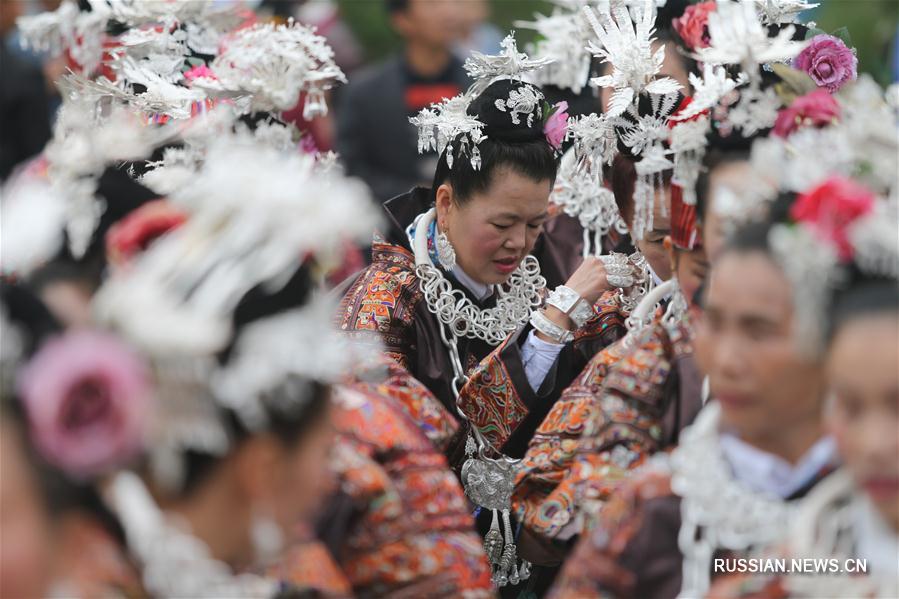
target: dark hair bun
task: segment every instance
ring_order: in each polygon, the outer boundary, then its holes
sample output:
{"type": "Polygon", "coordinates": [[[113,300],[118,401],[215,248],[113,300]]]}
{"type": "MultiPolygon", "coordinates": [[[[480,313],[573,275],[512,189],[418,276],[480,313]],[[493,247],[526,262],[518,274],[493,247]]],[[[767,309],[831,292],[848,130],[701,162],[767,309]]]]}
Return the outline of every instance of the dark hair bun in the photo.
{"type": "MultiPolygon", "coordinates": [[[[521,81],[505,79],[493,82],[477,97],[469,105],[468,114],[476,117],[485,125],[484,134],[489,138],[510,143],[528,142],[544,138],[542,117],[543,113],[544,94],[538,87],[521,81]],[[499,107],[509,100],[510,96],[522,95],[537,99],[530,115],[506,109],[502,111],[499,107]],[[513,114],[519,122],[513,123],[513,114]]],[[[526,108],[524,104],[520,108],[526,108]]]]}

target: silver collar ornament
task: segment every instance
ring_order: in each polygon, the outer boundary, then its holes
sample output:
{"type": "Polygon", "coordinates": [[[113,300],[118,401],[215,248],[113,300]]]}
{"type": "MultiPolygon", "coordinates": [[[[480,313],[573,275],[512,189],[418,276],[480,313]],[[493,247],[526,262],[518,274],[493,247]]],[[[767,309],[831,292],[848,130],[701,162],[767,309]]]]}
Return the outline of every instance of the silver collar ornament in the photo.
{"type": "Polygon", "coordinates": [[[143,584],[151,595],[159,597],[195,597],[200,598],[233,597],[237,599],[255,599],[274,596],[279,586],[277,581],[250,574],[234,574],[226,564],[213,558],[207,545],[188,531],[186,525],[175,522],[171,516],[162,512],[139,477],[131,472],[121,472],[113,479],[108,492],[110,504],[122,523],[130,550],[140,565],[143,584]]]}
{"type": "Polygon", "coordinates": [[[735,478],[722,453],[719,441],[720,406],[715,401],[705,406],[692,426],[684,430],[681,443],[670,456],[672,491],[681,498],[681,525],[677,542],[683,555],[683,582],[679,597],[688,598],[705,596],[709,588],[713,553],[720,549],[750,554],[781,540],[796,509],[794,505],[778,497],[762,494],[751,490],[735,478]]]}

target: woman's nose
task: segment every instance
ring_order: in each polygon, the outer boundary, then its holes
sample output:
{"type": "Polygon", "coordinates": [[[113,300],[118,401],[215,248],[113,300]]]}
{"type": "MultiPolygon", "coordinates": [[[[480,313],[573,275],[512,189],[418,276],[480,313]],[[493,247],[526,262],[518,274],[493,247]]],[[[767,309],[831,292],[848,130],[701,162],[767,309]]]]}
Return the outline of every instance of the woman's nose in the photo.
{"type": "Polygon", "coordinates": [[[527,226],[519,227],[515,226],[510,232],[509,236],[504,244],[507,249],[520,250],[526,247],[527,239],[527,226]]]}

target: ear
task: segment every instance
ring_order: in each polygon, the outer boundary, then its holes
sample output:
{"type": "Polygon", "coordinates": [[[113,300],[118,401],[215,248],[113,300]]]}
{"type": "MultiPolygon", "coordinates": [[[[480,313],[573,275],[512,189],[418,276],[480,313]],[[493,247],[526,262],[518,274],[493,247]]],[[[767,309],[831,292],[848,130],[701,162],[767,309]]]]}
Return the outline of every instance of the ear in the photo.
{"type": "Polygon", "coordinates": [[[668,257],[670,266],[671,266],[672,273],[676,273],[678,259],[677,252],[674,246],[670,236],[665,236],[663,240],[663,246],[668,257]]]}
{"type": "Polygon", "coordinates": [[[437,188],[435,201],[437,212],[437,220],[441,231],[446,232],[447,226],[447,222],[455,206],[452,184],[444,183],[437,188]]]}
{"type": "Polygon", "coordinates": [[[248,499],[260,497],[273,489],[279,474],[279,463],[283,450],[279,441],[271,435],[255,435],[242,443],[235,456],[234,466],[236,483],[244,497],[248,499]]]}

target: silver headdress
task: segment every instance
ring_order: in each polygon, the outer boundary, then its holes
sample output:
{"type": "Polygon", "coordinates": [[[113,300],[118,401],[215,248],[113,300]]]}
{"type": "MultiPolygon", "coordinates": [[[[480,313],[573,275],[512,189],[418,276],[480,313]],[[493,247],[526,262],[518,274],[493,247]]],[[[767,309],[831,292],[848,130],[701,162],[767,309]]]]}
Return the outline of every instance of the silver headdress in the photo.
{"type": "MultiPolygon", "coordinates": [[[[247,134],[225,135],[211,146],[202,168],[189,184],[169,198],[190,215],[186,223],[152,245],[130,268],[109,278],[95,297],[94,308],[99,320],[115,328],[154,359],[166,404],[159,411],[164,422],[154,428],[161,433],[152,445],[151,463],[160,482],[176,489],[181,480],[180,456],[186,448],[218,455],[229,447],[228,433],[214,406],[231,408],[250,431],[265,427],[267,410],[289,410],[297,406],[267,405],[276,400],[275,387],[308,381],[333,382],[360,361],[361,355],[328,325],[334,308],[322,299],[247,326],[238,339],[230,362],[223,367],[212,359],[232,339],[232,314],[240,299],[257,286],[274,293],[284,286],[310,254],[322,262],[335,261],[346,241],[367,239],[378,221],[363,186],[332,171],[323,174],[313,156],[275,151],[247,134]]],[[[286,394],[299,399],[307,395],[299,392],[286,394]]]]}
{"type": "Polygon", "coordinates": [[[119,106],[101,107],[72,93],[66,93],[55,123],[53,137],[44,150],[48,173],[45,178],[28,175],[11,182],[4,191],[4,233],[9,232],[11,237],[4,240],[4,271],[14,270],[23,275],[52,257],[61,245],[65,233],[72,256],[81,257],[87,249],[106,207],[103,199],[97,196],[98,179],[108,166],[125,161],[142,159],[151,153],[153,148],[174,136],[174,131],[165,127],[151,128],[129,111],[119,106]],[[30,241],[23,238],[21,244],[16,242],[20,231],[37,235],[30,241]],[[36,205],[42,206],[43,216],[34,212],[36,205]]]}
{"type": "Polygon", "coordinates": [[[479,170],[481,164],[480,153],[476,145],[484,138],[483,129],[485,125],[475,117],[468,115],[467,110],[472,98],[463,94],[424,109],[416,116],[410,118],[410,123],[418,128],[418,150],[421,154],[435,149],[440,155],[448,148],[446,155],[447,165],[452,168],[456,151],[452,144],[458,137],[461,153],[469,157],[473,169],[479,170]]]}
{"type": "Polygon", "coordinates": [[[611,190],[604,186],[604,168],[611,163],[617,151],[617,138],[608,117],[590,114],[569,119],[568,137],[573,140],[573,147],[566,152],[562,159],[555,187],[550,197],[551,201],[564,209],[565,213],[577,218],[584,229],[584,256],[601,254],[601,238],[612,230],[625,233],[628,229],[621,216],[611,190]]]}
{"type": "Polygon", "coordinates": [[[641,115],[636,104],[629,105],[624,114],[613,119],[613,123],[623,144],[629,148],[632,153],[641,158],[635,165],[637,176],[633,197],[634,205],[634,221],[631,232],[635,239],[641,239],[653,227],[653,210],[658,190],[663,189],[662,180],[664,171],[672,169],[675,165],[668,157],[669,153],[663,145],[669,138],[668,122],[669,116],[675,109],[679,96],[675,93],[663,95],[651,95],[652,113],[641,115]]]}
{"type": "Polygon", "coordinates": [[[68,49],[73,59],[87,72],[93,72],[100,64],[103,53],[103,39],[109,19],[109,10],[104,10],[101,3],[93,2],[99,5],[97,9],[87,12],[81,12],[75,0],[64,0],[56,10],[32,16],[20,17],[17,21],[17,26],[20,32],[21,42],[24,47],[57,55],[68,49]]]}
{"type": "Polygon", "coordinates": [[[833,96],[840,108],[839,119],[825,127],[803,127],[784,138],[774,136],[757,140],[752,147],[752,162],[757,171],[765,173],[777,187],[787,191],[802,192],[836,174],[856,179],[881,196],[890,196],[897,187],[894,167],[899,159],[899,144],[896,133],[899,128],[896,115],[885,101],[883,91],[868,75],[862,75],[857,81],[849,85],[833,96]]]}
{"type": "Polygon", "coordinates": [[[811,3],[806,0],[754,0],[765,24],[768,25],[776,25],[794,23],[800,13],[810,9],[818,7],[819,3],[811,3]]]}
{"type": "Polygon", "coordinates": [[[334,52],[323,37],[316,34],[312,29],[291,21],[286,24],[259,24],[234,32],[223,41],[224,48],[210,66],[216,80],[202,80],[197,84],[211,90],[221,90],[233,95],[251,95],[250,111],[284,111],[296,106],[302,93],[306,94],[303,117],[308,120],[328,113],[323,93],[338,83],[346,83],[345,75],[334,62],[334,52]]]}
{"type": "Polygon", "coordinates": [[[620,116],[635,102],[639,94],[665,95],[674,93],[681,89],[681,85],[669,77],[656,78],[664,60],[665,47],[661,46],[653,53],[652,46],[656,13],[652,0],[645,0],[642,7],[634,12],[638,14],[634,18],[623,2],[613,2],[610,9],[604,7],[595,13],[589,6],[582,9],[600,43],[589,43],[588,50],[613,66],[611,75],[595,78],[590,82],[597,87],[610,87],[614,89],[607,113],[611,116],[620,116]]]}
{"type": "Polygon", "coordinates": [[[839,248],[835,242],[827,241],[814,228],[819,225],[804,223],[775,225],[771,233],[769,243],[792,284],[798,324],[798,338],[806,352],[814,356],[822,347],[822,324],[826,322],[827,303],[831,293],[843,283],[848,254],[856,267],[868,275],[890,278],[899,278],[899,239],[896,235],[895,224],[899,218],[895,177],[895,163],[899,156],[895,134],[898,127],[896,118],[883,99],[882,91],[870,80],[863,78],[834,96],[840,106],[840,119],[820,128],[805,127],[784,136],[757,140],[753,146],[752,160],[755,171],[765,173],[780,190],[802,194],[810,192],[822,184],[841,181],[840,187],[829,189],[828,194],[849,193],[851,198],[830,198],[832,202],[847,201],[870,202],[873,207],[850,224],[844,233],[848,247],[839,248]]]}
{"type": "Polygon", "coordinates": [[[709,47],[696,49],[696,58],[704,63],[715,65],[740,65],[742,70],[754,78],[758,66],[767,63],[786,61],[796,56],[806,44],[791,40],[796,30],[791,26],[783,27],[774,38],[769,37],[767,28],[762,22],[755,2],[738,2],[731,0],[718,0],[716,10],[710,13],[708,19],[709,47]]]}
{"type": "Polygon", "coordinates": [[[533,59],[529,58],[527,54],[518,51],[517,44],[513,33],[504,38],[501,44],[502,51],[496,55],[485,55],[479,52],[474,52],[465,62],[464,67],[469,76],[475,81],[470,91],[471,95],[476,96],[498,78],[508,78],[521,80],[524,75],[542,68],[552,63],[553,59],[548,57],[533,59]]]}
{"type": "Polygon", "coordinates": [[[530,54],[538,58],[546,58],[554,61],[533,73],[533,81],[540,85],[551,85],[564,89],[569,89],[575,94],[580,94],[588,81],[591,63],[591,55],[587,48],[591,30],[581,11],[582,7],[588,4],[587,0],[575,0],[571,2],[557,2],[558,6],[550,16],[537,14],[534,21],[515,21],[515,27],[535,30],[541,38],[529,48],[530,54]]]}
{"type": "MultiPolygon", "coordinates": [[[[695,50],[694,57],[708,66],[738,65],[742,72],[736,82],[739,89],[739,102],[730,108],[723,126],[740,128],[745,137],[774,126],[781,103],[773,88],[762,89],[759,68],[772,63],[785,62],[795,57],[806,44],[791,40],[796,30],[792,25],[780,25],[792,20],[798,12],[812,6],[799,0],[773,0],[738,2],[731,0],[718,0],[716,10],[710,13],[708,18],[709,46],[695,50]],[[774,38],[769,36],[769,26],[778,26],[779,30],[774,38]]],[[[705,87],[701,90],[707,93],[720,91],[731,85],[722,74],[709,70],[705,75],[705,87]]],[[[703,98],[702,106],[707,104],[708,98],[703,98]]]]}
{"type": "MultiPolygon", "coordinates": [[[[502,51],[499,55],[490,56],[475,52],[466,61],[464,67],[474,82],[465,93],[423,109],[419,114],[408,119],[418,130],[418,152],[423,153],[435,150],[439,153],[446,151],[447,166],[452,169],[456,154],[467,157],[473,169],[479,170],[481,165],[480,151],[477,146],[485,137],[485,124],[467,112],[471,102],[493,82],[500,79],[511,79],[521,81],[524,75],[550,64],[552,60],[545,58],[532,60],[524,53],[518,51],[514,36],[510,34],[501,42],[502,51]]],[[[511,90],[508,98],[496,100],[496,108],[502,112],[507,112],[513,124],[521,124],[524,120],[530,128],[536,118],[543,118],[544,97],[537,88],[529,86],[511,90]]]]}

